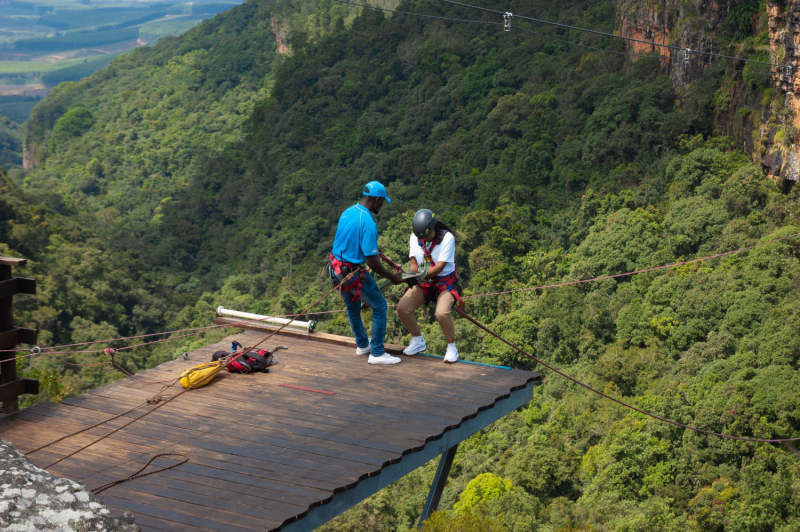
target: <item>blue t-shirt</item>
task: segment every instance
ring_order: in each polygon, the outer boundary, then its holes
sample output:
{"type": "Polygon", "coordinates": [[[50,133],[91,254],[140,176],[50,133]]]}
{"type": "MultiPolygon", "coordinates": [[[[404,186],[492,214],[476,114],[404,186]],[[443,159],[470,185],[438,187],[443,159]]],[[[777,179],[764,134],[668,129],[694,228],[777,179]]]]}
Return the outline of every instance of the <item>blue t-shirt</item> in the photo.
{"type": "Polygon", "coordinates": [[[371,212],[360,204],[356,204],[344,211],[339,220],[333,246],[332,252],[337,259],[355,264],[365,264],[365,257],[378,254],[378,229],[371,212]]]}

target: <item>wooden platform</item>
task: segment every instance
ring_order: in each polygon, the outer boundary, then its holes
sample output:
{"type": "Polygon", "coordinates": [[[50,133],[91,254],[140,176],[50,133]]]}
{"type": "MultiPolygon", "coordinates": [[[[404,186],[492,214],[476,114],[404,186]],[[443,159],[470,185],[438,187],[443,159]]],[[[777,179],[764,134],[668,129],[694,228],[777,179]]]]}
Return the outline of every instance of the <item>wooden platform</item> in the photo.
{"type": "MultiPolygon", "coordinates": [[[[407,357],[397,366],[371,366],[349,346],[316,341],[311,337],[274,336],[262,347],[287,346],[290,350],[276,352],[280,363],[267,374],[242,375],[222,374],[207,387],[191,390],[124,429],[52,467],[51,473],[81,481],[90,489],[133,473],[155,454],[175,451],[190,456],[189,462],[174,469],[120,484],[101,493],[100,498],[116,512],[131,511],[143,530],[244,532],[272,530],[295,531],[312,530],[530,400],[540,374],[465,363],[446,365],[440,359],[423,356],[407,357]],[[279,386],[283,384],[331,392],[327,394],[279,386]]],[[[135,406],[158,392],[164,384],[143,384],[141,380],[162,381],[177,377],[186,368],[210,360],[210,353],[220,349],[229,350],[233,339],[250,346],[265,333],[249,331],[191,353],[188,361],[179,359],[117,382],[63,402],[40,404],[0,419],[0,438],[11,442],[23,453],[135,406]]],[[[44,466],[91,442],[148,410],[149,406],[28,456],[36,465],[44,466]]],[[[173,463],[160,457],[154,464],[161,467],[173,463]]],[[[181,390],[178,384],[164,393],[169,396],[181,390]]]]}

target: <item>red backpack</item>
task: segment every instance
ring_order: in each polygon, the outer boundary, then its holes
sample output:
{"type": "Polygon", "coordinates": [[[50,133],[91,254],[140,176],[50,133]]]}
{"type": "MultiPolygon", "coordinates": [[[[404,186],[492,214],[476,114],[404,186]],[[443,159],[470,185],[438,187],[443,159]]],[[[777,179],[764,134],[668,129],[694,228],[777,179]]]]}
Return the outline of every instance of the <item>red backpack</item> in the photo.
{"type": "MultiPolygon", "coordinates": [[[[277,364],[277,358],[271,353],[261,349],[257,350],[252,350],[242,355],[228,364],[228,372],[247,374],[255,372],[269,372],[269,366],[277,364]]],[[[229,356],[231,353],[224,351],[217,351],[212,356],[212,360],[216,361],[223,357],[229,356]]]]}

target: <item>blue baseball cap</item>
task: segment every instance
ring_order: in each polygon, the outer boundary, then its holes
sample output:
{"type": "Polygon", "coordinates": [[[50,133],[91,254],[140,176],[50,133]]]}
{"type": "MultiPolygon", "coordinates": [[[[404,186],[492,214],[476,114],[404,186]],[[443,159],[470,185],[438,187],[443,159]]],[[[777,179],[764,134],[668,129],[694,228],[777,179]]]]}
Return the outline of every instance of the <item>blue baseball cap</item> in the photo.
{"type": "Polygon", "coordinates": [[[372,181],[365,186],[363,190],[363,195],[373,197],[380,197],[385,198],[388,203],[391,203],[391,199],[388,197],[386,189],[380,182],[376,181],[372,181]]]}

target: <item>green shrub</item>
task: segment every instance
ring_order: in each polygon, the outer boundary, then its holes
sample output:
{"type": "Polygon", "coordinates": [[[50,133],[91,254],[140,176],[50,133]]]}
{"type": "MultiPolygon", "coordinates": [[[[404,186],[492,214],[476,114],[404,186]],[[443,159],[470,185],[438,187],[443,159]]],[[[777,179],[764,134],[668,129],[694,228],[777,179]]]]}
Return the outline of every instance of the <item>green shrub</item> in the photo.
{"type": "Polygon", "coordinates": [[[83,106],[74,106],[63,116],[56,121],[53,131],[48,144],[51,150],[57,150],[58,145],[73,138],[79,137],[89,130],[94,122],[94,118],[91,112],[83,106]]]}

